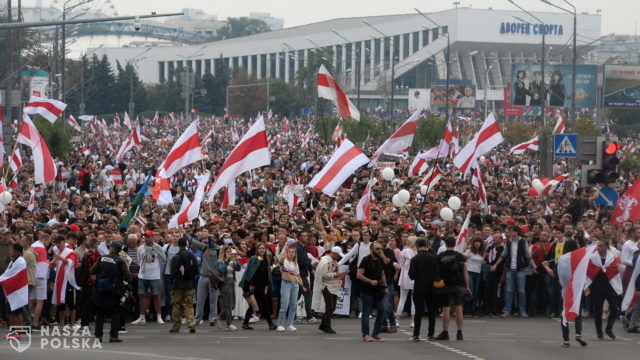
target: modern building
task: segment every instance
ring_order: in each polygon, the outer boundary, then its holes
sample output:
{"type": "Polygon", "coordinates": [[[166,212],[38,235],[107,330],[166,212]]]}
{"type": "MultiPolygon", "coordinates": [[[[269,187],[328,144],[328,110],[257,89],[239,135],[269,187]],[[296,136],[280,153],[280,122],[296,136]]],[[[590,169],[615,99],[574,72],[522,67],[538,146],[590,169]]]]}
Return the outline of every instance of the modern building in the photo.
{"type": "Polygon", "coordinates": [[[284,25],[284,19],[280,18],[272,17],[270,13],[258,12],[250,12],[248,17],[251,19],[256,19],[264,21],[268,25],[271,30],[279,30],[283,29],[284,25]]]}
{"type": "MultiPolygon", "coordinates": [[[[433,83],[445,79],[447,72],[446,52],[449,48],[449,79],[471,82],[476,88],[476,98],[503,101],[503,89],[510,80],[512,63],[538,64],[542,59],[541,34],[546,33],[546,64],[570,64],[573,33],[573,15],[559,12],[537,12],[533,14],[545,23],[539,23],[520,11],[466,8],[456,8],[444,11],[426,14],[432,21],[417,13],[370,17],[342,18],[201,45],[148,48],[104,48],[93,50],[98,55],[107,54],[111,62],[119,61],[123,63],[136,60],[141,79],[149,84],[176,78],[176,69],[187,67],[199,74],[213,72],[220,65],[231,68],[243,67],[260,79],[267,77],[278,78],[290,83],[294,82],[296,72],[307,64],[308,55],[319,48],[330,49],[334,55],[327,59],[334,70],[334,77],[340,82],[350,98],[355,99],[359,83],[361,107],[384,106],[389,97],[388,84],[394,82],[395,107],[407,107],[409,88],[430,88],[433,83]]],[[[578,64],[586,63],[589,51],[596,47],[601,36],[601,19],[599,14],[577,14],[578,64]]]]}

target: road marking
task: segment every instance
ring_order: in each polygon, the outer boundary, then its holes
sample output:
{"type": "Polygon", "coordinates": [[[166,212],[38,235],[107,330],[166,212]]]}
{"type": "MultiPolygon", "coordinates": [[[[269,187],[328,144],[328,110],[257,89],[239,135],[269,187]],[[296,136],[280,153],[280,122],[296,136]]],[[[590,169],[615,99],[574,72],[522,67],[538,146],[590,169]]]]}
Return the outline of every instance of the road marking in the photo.
{"type": "MultiPolygon", "coordinates": [[[[429,344],[457,354],[471,359],[480,360],[485,360],[485,359],[479,356],[475,355],[469,353],[444,344],[436,341],[424,341],[429,344]]],[[[413,333],[405,330],[401,330],[404,334],[412,336],[414,334],[413,333]]]]}
{"type": "Polygon", "coordinates": [[[510,333],[487,333],[488,336],[513,336],[516,334],[510,333]]]}
{"type": "Polygon", "coordinates": [[[246,339],[249,337],[247,336],[224,336],[220,338],[224,339],[246,339]]]}
{"type": "MultiPolygon", "coordinates": [[[[88,352],[93,353],[111,354],[118,355],[134,356],[151,358],[158,359],[188,360],[215,360],[212,358],[204,358],[184,356],[175,356],[155,354],[138,352],[118,351],[99,349],[68,349],[61,348],[54,351],[57,351],[88,352]]],[[[34,347],[28,349],[33,350],[43,350],[49,353],[53,350],[49,348],[40,348],[34,347]]],[[[9,348],[9,346],[0,345],[0,348],[9,348]]]]}
{"type": "Polygon", "coordinates": [[[342,337],[344,338],[324,338],[327,340],[332,340],[336,341],[334,340],[346,341],[350,341],[353,339],[351,338],[346,338],[342,337]]]}

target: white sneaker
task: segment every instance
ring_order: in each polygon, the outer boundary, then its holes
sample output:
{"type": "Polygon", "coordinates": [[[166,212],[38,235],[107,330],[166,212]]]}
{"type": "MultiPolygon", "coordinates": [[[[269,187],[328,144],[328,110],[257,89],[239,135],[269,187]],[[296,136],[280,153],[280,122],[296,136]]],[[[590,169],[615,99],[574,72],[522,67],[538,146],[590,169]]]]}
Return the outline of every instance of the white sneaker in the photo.
{"type": "Polygon", "coordinates": [[[232,323],[230,326],[229,324],[226,328],[227,331],[235,331],[237,330],[237,326],[236,328],[232,323]]]}
{"type": "Polygon", "coordinates": [[[196,321],[196,325],[202,325],[203,324],[203,320],[201,320],[197,322],[196,321]]]}
{"type": "Polygon", "coordinates": [[[411,321],[409,326],[410,328],[414,328],[414,321],[411,321]]]}
{"type": "Polygon", "coordinates": [[[362,312],[360,312],[358,316],[358,319],[361,319],[362,317],[362,312]]]}
{"type": "Polygon", "coordinates": [[[308,323],[312,323],[312,324],[317,322],[317,319],[314,317],[312,317],[308,319],[308,323]]]}
{"type": "Polygon", "coordinates": [[[181,324],[184,324],[182,325],[186,324],[186,318],[183,318],[181,322],[181,324]]]}
{"type": "MultiPolygon", "coordinates": [[[[166,323],[162,320],[161,316],[158,316],[157,318],[157,322],[158,324],[162,324],[166,323]]],[[[167,318],[168,320],[166,321],[170,321],[170,317],[168,315],[167,318]]]]}
{"type": "Polygon", "coordinates": [[[289,325],[287,328],[287,330],[292,332],[297,331],[297,327],[296,329],[293,325],[289,325]]]}
{"type": "Polygon", "coordinates": [[[140,316],[139,318],[131,323],[133,325],[142,325],[146,324],[146,320],[144,316],[140,316]]]}
{"type": "Polygon", "coordinates": [[[259,321],[261,319],[257,316],[253,315],[249,321],[249,323],[254,323],[259,321]]]}
{"type": "MultiPolygon", "coordinates": [[[[165,318],[166,323],[167,322],[170,322],[171,320],[171,315],[167,315],[165,318]]],[[[160,316],[159,317],[160,319],[160,316]]]]}
{"type": "Polygon", "coordinates": [[[279,332],[284,332],[285,330],[285,328],[284,327],[279,325],[280,326],[277,326],[276,330],[279,332]]]}
{"type": "Polygon", "coordinates": [[[77,330],[81,329],[81,325],[79,324],[74,324],[72,328],[74,329],[72,330],[77,330]]]}

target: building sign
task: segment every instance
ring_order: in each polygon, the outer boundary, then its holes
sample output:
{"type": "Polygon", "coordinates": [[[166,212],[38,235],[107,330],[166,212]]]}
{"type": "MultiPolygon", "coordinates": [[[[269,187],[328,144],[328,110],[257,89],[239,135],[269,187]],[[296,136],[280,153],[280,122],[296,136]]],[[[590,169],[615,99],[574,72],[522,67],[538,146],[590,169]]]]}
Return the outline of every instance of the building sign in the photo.
{"type": "MultiPolygon", "coordinates": [[[[471,109],[475,108],[476,92],[475,86],[471,85],[449,85],[448,103],[451,107],[471,109]]],[[[430,100],[431,106],[440,107],[446,106],[445,103],[446,86],[438,85],[433,85],[431,88],[431,98],[430,100]]]]}
{"type": "Polygon", "coordinates": [[[533,35],[555,35],[559,36],[564,34],[563,30],[563,26],[558,24],[533,24],[518,22],[502,22],[500,25],[500,34],[510,34],[533,35]]]}
{"type": "Polygon", "coordinates": [[[605,65],[604,72],[604,100],[603,102],[605,107],[625,107],[640,108],[640,66],[634,65],[605,65]]]}

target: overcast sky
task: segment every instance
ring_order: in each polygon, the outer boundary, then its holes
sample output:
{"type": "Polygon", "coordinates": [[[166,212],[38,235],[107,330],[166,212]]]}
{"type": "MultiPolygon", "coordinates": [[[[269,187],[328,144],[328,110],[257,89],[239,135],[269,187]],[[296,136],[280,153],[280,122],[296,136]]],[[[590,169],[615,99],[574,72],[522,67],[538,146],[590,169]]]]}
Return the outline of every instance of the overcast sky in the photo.
{"type": "MultiPolygon", "coordinates": [[[[228,1],[202,0],[111,0],[120,14],[140,14],[152,12],[178,12],[184,7],[200,9],[221,19],[232,17],[246,16],[250,12],[268,12],[273,16],[285,19],[285,27],[288,27],[342,17],[369,16],[408,13],[412,13],[416,7],[425,12],[444,10],[453,7],[453,1],[443,0],[398,0],[392,1],[370,0],[323,0],[319,1],[299,0],[234,0],[228,1]]],[[[635,34],[640,26],[640,0],[571,0],[579,12],[595,13],[597,9],[602,9],[602,33],[635,34]]],[[[475,8],[490,8],[512,10],[516,8],[506,0],[479,0],[471,1],[459,0],[461,6],[471,6],[475,8]]],[[[557,11],[552,7],[539,0],[515,0],[518,4],[531,11],[557,11]]],[[[26,6],[35,4],[37,0],[22,0],[26,6]]],[[[45,7],[51,4],[53,0],[42,0],[45,7]]],[[[563,4],[562,0],[549,0],[556,4],[563,4]]],[[[98,3],[103,3],[107,0],[94,0],[98,3]]]]}

